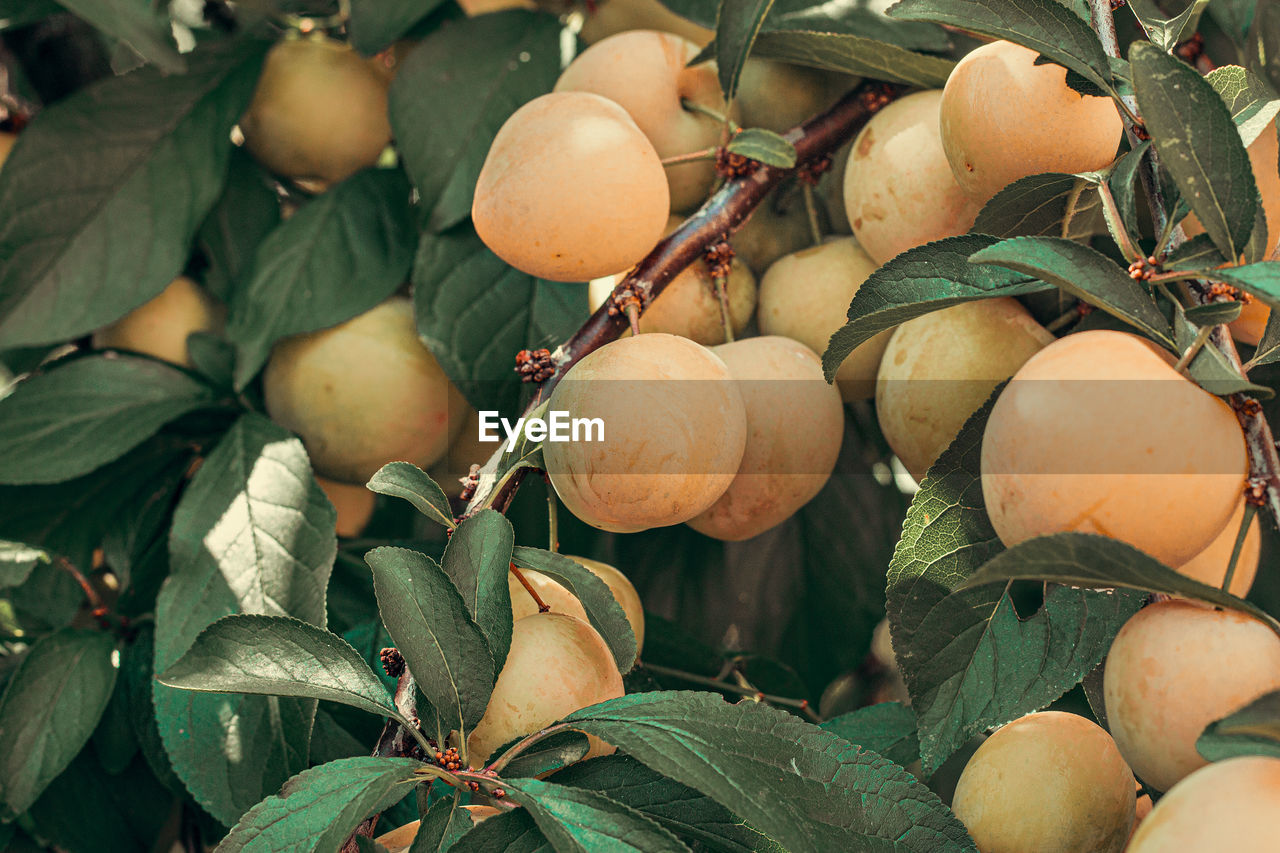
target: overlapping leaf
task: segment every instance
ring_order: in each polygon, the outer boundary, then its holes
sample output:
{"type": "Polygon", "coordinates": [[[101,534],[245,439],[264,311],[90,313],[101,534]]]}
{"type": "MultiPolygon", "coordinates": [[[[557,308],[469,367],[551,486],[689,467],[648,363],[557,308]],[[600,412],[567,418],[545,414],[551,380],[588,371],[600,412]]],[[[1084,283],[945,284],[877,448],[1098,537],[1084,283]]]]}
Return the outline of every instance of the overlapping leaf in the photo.
{"type": "Polygon", "coordinates": [[[461,594],[467,610],[485,636],[492,657],[495,675],[501,671],[511,643],[512,615],[508,576],[514,542],[514,531],[511,524],[502,514],[485,508],[461,523],[450,537],[440,564],[461,594]]]}
{"type": "Polygon", "coordinates": [[[1265,694],[1225,717],[1210,724],[1198,738],[1196,746],[1201,755],[1212,762],[1242,755],[1259,755],[1280,758],[1280,690],[1265,694]]]}

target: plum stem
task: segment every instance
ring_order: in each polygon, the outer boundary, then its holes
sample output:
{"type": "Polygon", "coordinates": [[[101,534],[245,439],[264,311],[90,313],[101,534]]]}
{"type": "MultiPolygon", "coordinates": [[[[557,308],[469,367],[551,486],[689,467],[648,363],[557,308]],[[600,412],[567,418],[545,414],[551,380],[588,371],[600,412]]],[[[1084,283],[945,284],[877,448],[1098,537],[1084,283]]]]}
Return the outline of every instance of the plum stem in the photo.
{"type": "Polygon", "coordinates": [[[550,606],[543,601],[520,569],[512,562],[509,566],[509,570],[516,578],[536,603],[538,607],[539,613],[546,613],[550,611],[550,606]]]}
{"type": "Polygon", "coordinates": [[[1246,501],[1241,525],[1236,538],[1228,565],[1221,587],[1224,592],[1229,592],[1248,531],[1256,513],[1257,507],[1253,503],[1246,501]]]}

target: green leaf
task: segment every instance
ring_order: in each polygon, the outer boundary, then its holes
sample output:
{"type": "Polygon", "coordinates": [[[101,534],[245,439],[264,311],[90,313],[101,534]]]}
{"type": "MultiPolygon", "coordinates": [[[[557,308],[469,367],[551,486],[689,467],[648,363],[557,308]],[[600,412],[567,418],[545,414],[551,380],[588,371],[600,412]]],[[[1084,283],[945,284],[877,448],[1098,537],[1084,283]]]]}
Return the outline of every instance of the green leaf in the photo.
{"type": "Polygon", "coordinates": [[[162,683],[175,688],[204,692],[224,692],[311,698],[349,705],[379,716],[400,717],[390,694],[362,657],[340,637],[304,621],[288,617],[240,614],[223,617],[202,631],[188,651],[156,678],[162,683]]]}
{"type": "Polygon", "coordinates": [[[1264,261],[1255,263],[1221,269],[1214,272],[1214,278],[1245,290],[1273,307],[1280,306],[1280,261],[1264,261]]]}
{"type": "Polygon", "coordinates": [[[822,728],[835,734],[853,744],[867,748],[902,766],[908,765],[920,758],[920,749],[915,715],[911,708],[899,702],[881,702],[836,717],[821,724],[822,728]]]}
{"type": "Polygon", "coordinates": [[[124,42],[144,59],[168,73],[181,73],[186,71],[186,63],[174,44],[167,15],[158,13],[154,5],[133,0],[57,0],[61,5],[85,20],[106,35],[124,42]]]}
{"type": "Polygon", "coordinates": [[[1027,47],[1084,78],[1104,91],[1110,87],[1112,75],[1106,54],[1089,24],[1066,6],[1056,0],[905,0],[900,0],[886,12],[893,18],[911,21],[927,21],[959,27],[964,30],[1007,40],[1027,47]]]}
{"type": "Polygon", "coordinates": [[[418,329],[429,349],[475,409],[518,412],[523,386],[514,371],[514,354],[522,349],[554,348],[574,333],[588,315],[585,285],[541,281],[514,269],[488,250],[468,224],[442,235],[423,234],[413,276],[418,329]]]}
{"type": "Polygon", "coordinates": [[[24,583],[38,563],[50,564],[51,557],[43,550],[16,542],[0,541],[0,588],[14,587],[24,583]]]}
{"type": "Polygon", "coordinates": [[[1234,65],[1224,65],[1211,70],[1205,78],[1224,101],[1240,133],[1243,144],[1247,147],[1252,144],[1280,113],[1280,100],[1267,84],[1242,67],[1234,65]]]}
{"type": "Polygon", "coordinates": [[[450,537],[441,560],[441,566],[459,591],[467,610],[484,635],[493,660],[495,678],[502,669],[511,643],[512,615],[508,575],[514,541],[514,531],[510,522],[500,513],[490,509],[484,509],[462,522],[450,537]]]}
{"type": "Polygon", "coordinates": [[[244,284],[243,280],[250,271],[258,245],[281,221],[280,201],[270,186],[268,175],[244,147],[236,147],[231,154],[226,184],[221,195],[200,227],[195,242],[208,264],[201,279],[205,289],[225,303],[244,284]]]}
{"type": "Polygon", "coordinates": [[[857,849],[916,851],[975,851],[962,825],[928,789],[899,766],[769,705],[747,701],[728,705],[716,694],[660,691],[630,695],[583,709],[564,720],[574,728],[602,738],[660,773],[708,795],[793,853],[857,849]],[[768,780],[768,784],[743,784],[751,780],[768,780]]]}
{"type": "Polygon", "coordinates": [[[1075,239],[1089,236],[1099,230],[1100,201],[1090,182],[1077,176],[1059,173],[1044,173],[1021,178],[1004,188],[984,205],[971,229],[971,233],[1004,237],[1027,236],[1049,236],[1075,239]]]}
{"type": "Polygon", "coordinates": [[[1172,348],[1173,340],[1170,325],[1146,288],[1108,257],[1090,247],[1066,239],[1046,237],[1021,237],[1006,240],[970,255],[971,262],[1001,266],[1053,284],[1082,300],[1136,327],[1159,342],[1172,348]]]}
{"type": "Polygon", "coordinates": [[[461,596],[447,574],[429,557],[408,549],[386,546],[369,551],[365,559],[373,571],[374,584],[382,620],[422,691],[447,728],[465,733],[482,718],[497,675],[484,634],[469,614],[461,596]]]}
{"type": "Polygon", "coordinates": [[[474,822],[469,811],[462,807],[457,796],[443,798],[434,803],[421,819],[418,830],[407,853],[445,853],[474,826],[474,822]]]}
{"type": "Polygon", "coordinates": [[[592,853],[599,850],[642,853],[688,853],[689,848],[670,832],[641,813],[598,792],[554,783],[530,779],[504,782],[509,798],[527,809],[538,827],[559,853],[592,853]]]}
{"type": "MultiPolygon", "coordinates": [[[[155,672],[163,672],[191,647],[200,631],[219,618],[234,613],[292,616],[322,627],[325,622],[325,590],[336,552],[335,512],[311,474],[309,460],[299,440],[258,414],[245,414],[229,430],[190,481],[174,513],[170,537],[170,572],[156,604],[155,672]]],[[[175,771],[195,798],[214,817],[228,825],[308,763],[310,733],[316,702],[310,699],[197,693],[156,684],[153,697],[161,736],[175,771]]]]}
{"type": "MultiPolygon", "coordinates": [[[[776,0],[765,20],[762,33],[793,30],[848,34],[913,50],[944,53],[952,48],[951,38],[944,29],[934,24],[898,21],[887,17],[882,10],[883,4],[865,4],[857,0],[843,0],[839,2],[816,3],[812,0],[776,0]]],[[[708,24],[713,26],[715,18],[715,4],[711,2],[708,24]]],[[[752,56],[759,56],[754,49],[752,56]]]]}
{"type": "Polygon", "coordinates": [[[590,748],[590,742],[582,733],[574,731],[564,731],[541,740],[522,751],[505,766],[502,771],[503,778],[538,778],[580,762],[586,755],[590,748]]]}
{"type": "Polygon", "coordinates": [[[111,660],[115,642],[109,634],[93,631],[66,629],[37,640],[19,664],[0,699],[0,798],[0,816],[7,822],[26,811],[35,802],[47,785],[68,766],[91,736],[112,695],[117,672],[111,660]]]}
{"type": "Polygon", "coordinates": [[[442,4],[445,0],[407,0],[395,3],[388,3],[377,0],[352,0],[348,25],[351,43],[360,52],[366,55],[376,54],[405,36],[420,21],[442,4]]]}
{"type": "Polygon", "coordinates": [[[1167,270],[1187,270],[1194,271],[1207,270],[1228,263],[1207,234],[1198,234],[1181,244],[1169,254],[1162,267],[1167,270]]]}
{"type": "Polygon", "coordinates": [[[520,568],[532,569],[547,575],[565,587],[580,600],[592,625],[601,635],[609,646],[620,671],[625,674],[635,666],[637,653],[634,633],[626,616],[607,584],[584,566],[562,555],[548,551],[524,546],[516,546],[511,560],[520,568]]]}
{"type": "Polygon", "coordinates": [[[1258,192],[1246,150],[1226,105],[1211,85],[1191,67],[1146,42],[1135,42],[1129,52],[1134,74],[1134,89],[1144,122],[1163,165],[1211,238],[1226,257],[1235,258],[1241,254],[1254,226],[1258,192]]]}
{"type": "Polygon", "coordinates": [[[1146,32],[1147,38],[1167,53],[1172,51],[1177,44],[1195,32],[1196,26],[1208,3],[1208,0],[1192,0],[1181,13],[1171,18],[1166,18],[1161,10],[1150,0],[1131,0],[1130,7],[1146,32]]]}
{"type": "Polygon", "coordinates": [[[762,33],[757,37],[752,52],[752,57],[776,60],[820,69],[926,88],[941,88],[955,63],[943,58],[916,53],[898,46],[857,35],[811,31],[788,30],[762,33]]]}
{"type": "Polygon", "coordinates": [[[478,825],[455,843],[450,849],[454,853],[555,853],[555,848],[547,841],[525,809],[514,809],[503,814],[490,817],[478,825]]]}
{"type": "Polygon", "coordinates": [[[439,486],[423,471],[411,463],[398,461],[386,464],[376,472],[366,485],[374,493],[401,498],[409,502],[423,515],[441,524],[451,530],[457,526],[447,497],[439,486]]]}
{"type": "Polygon", "coordinates": [[[235,388],[243,389],[266,361],[273,343],[283,337],[335,326],[372,308],[393,294],[406,279],[412,265],[416,237],[408,182],[399,170],[367,169],[352,176],[308,203],[269,234],[258,247],[246,286],[232,293],[226,336],[237,345],[235,388]]]}
{"type": "Polygon", "coordinates": [[[167,788],[176,792],[184,790],[182,782],[176,776],[164,748],[160,735],[153,702],[154,673],[153,668],[154,646],[154,624],[141,623],[132,642],[126,645],[122,651],[118,677],[127,693],[132,728],[142,756],[152,773],[167,788]]]}
{"type": "Polygon", "coordinates": [[[213,403],[212,390],[169,364],[146,358],[114,354],[83,357],[30,377],[0,401],[0,482],[19,484],[54,483],[78,477],[120,457],[156,433],[166,422],[213,403]]]}
{"type": "Polygon", "coordinates": [[[1211,303],[1189,307],[1185,311],[1186,319],[1197,327],[1214,326],[1232,322],[1239,317],[1243,304],[1237,301],[1211,303]]]}
{"type": "Polygon", "coordinates": [[[1280,313],[1272,312],[1269,317],[1262,336],[1249,363],[1255,367],[1280,361],[1280,313]]]}
{"type": "Polygon", "coordinates": [[[58,342],[93,331],[158,295],[184,268],[195,233],[221,192],[230,153],[229,133],[251,97],[266,45],[255,42],[207,47],[191,55],[187,74],[166,76],[153,67],[106,79],[43,110],[20,136],[0,175],[0,256],[8,261],[0,270],[0,342],[6,347],[58,342]]]}
{"type": "Polygon", "coordinates": [[[742,70],[766,16],[775,0],[724,0],[719,6],[716,23],[715,54],[718,77],[726,102],[731,102],[735,99],[742,70]]]}
{"type": "Polygon", "coordinates": [[[337,850],[365,817],[393,805],[406,795],[422,764],[414,759],[369,756],[342,759],[304,771],[289,779],[278,793],[267,798],[250,809],[216,848],[222,853],[241,851],[291,851],[295,853],[326,853],[337,850]]]}
{"type": "MultiPolygon", "coordinates": [[[[1270,388],[1252,382],[1238,370],[1216,346],[1202,346],[1188,366],[1188,374],[1193,381],[1208,392],[1220,396],[1226,396],[1237,393],[1247,393],[1264,400],[1274,398],[1275,392],[1270,388]]],[[[1187,309],[1186,316],[1174,317],[1175,339],[1179,353],[1185,353],[1192,347],[1199,329],[1190,319],[1194,309],[1187,309]]],[[[1240,303],[1218,303],[1229,307],[1240,303]]]]}
{"type": "Polygon", "coordinates": [[[1210,762],[1245,755],[1259,755],[1280,758],[1280,691],[1272,691],[1254,700],[1244,707],[1210,724],[1198,738],[1196,744],[1197,751],[1210,762]]]}
{"type": "Polygon", "coordinates": [[[1220,589],[1199,583],[1166,566],[1143,552],[1124,542],[1095,534],[1077,533],[1061,533],[1025,541],[991,560],[970,576],[959,588],[970,589],[1017,580],[1039,580],[1084,587],[1114,587],[1185,597],[1244,612],[1265,622],[1280,634],[1280,622],[1256,606],[1220,589]]]}
{"type": "Polygon", "coordinates": [[[1030,277],[993,266],[976,265],[968,261],[974,253],[999,242],[996,238],[976,234],[949,238],[909,250],[891,260],[871,274],[855,294],[848,311],[849,322],[834,333],[822,359],[827,381],[831,382],[839,366],[853,349],[880,332],[918,316],[971,300],[1026,294],[1046,290],[1049,286],[1030,277]]]}
{"type": "Polygon", "coordinates": [[[0,0],[0,31],[24,26],[63,11],[62,7],[54,0],[0,0]]]}
{"type": "Polygon", "coordinates": [[[747,128],[734,135],[726,147],[728,151],[772,166],[788,169],[794,167],[796,160],[796,153],[793,145],[777,133],[761,128],[747,128]]]}
{"type": "Polygon", "coordinates": [[[1121,221],[1130,235],[1136,240],[1141,234],[1137,212],[1138,204],[1137,196],[1138,172],[1144,157],[1151,144],[1149,140],[1142,142],[1135,148],[1121,156],[1112,166],[1107,182],[1120,213],[1121,221]]]}
{"type": "Polygon", "coordinates": [[[956,749],[976,733],[1045,706],[1074,686],[1103,658],[1115,633],[1140,604],[1143,597],[1054,587],[1046,593],[1041,611],[1028,618],[1020,618],[1006,588],[966,588],[966,580],[1003,549],[983,508],[979,461],[982,435],[991,401],[972,417],[928,473],[911,506],[888,573],[887,606],[895,652],[907,683],[918,722],[923,772],[928,776],[956,749]]]}
{"type": "Polygon", "coordinates": [[[444,231],[469,217],[475,184],[496,131],[519,106],[551,90],[559,73],[559,23],[554,16],[522,10],[511,10],[454,21],[426,36],[402,64],[391,87],[389,97],[389,117],[399,151],[409,175],[421,195],[426,222],[432,231],[444,231]]]}

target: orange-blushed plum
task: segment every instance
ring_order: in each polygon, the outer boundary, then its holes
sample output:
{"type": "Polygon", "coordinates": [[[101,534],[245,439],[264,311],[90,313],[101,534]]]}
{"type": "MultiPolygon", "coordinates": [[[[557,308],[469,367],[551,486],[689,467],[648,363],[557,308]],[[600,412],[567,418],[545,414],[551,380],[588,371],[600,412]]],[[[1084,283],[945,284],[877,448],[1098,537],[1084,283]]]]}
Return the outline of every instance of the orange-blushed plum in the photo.
{"type": "Polygon", "coordinates": [[[741,391],[745,403],[748,429],[746,447],[737,475],[727,490],[710,508],[687,523],[700,533],[726,541],[747,540],[785,521],[822,489],[834,468],[842,444],[844,422],[843,405],[838,389],[825,382],[819,357],[798,341],[778,336],[760,336],[718,346],[713,351],[722,358],[741,391]]]}
{"type": "Polygon", "coordinates": [[[1127,850],[1131,853],[1272,853],[1276,850],[1276,817],[1280,812],[1280,759],[1267,756],[1240,756],[1213,763],[1191,774],[1165,794],[1138,827],[1127,850]]]}
{"type": "MultiPolygon", "coordinates": [[[[636,639],[638,653],[642,650],[644,637],[644,612],[639,596],[629,579],[617,568],[607,563],[567,554],[567,558],[583,565],[606,584],[625,613],[636,639]]],[[[564,586],[550,577],[536,570],[522,569],[522,574],[552,612],[565,613],[587,621],[586,612],[578,598],[564,586]]],[[[538,613],[537,604],[513,573],[508,573],[508,580],[514,620],[538,613]]]]}
{"type": "MultiPolygon", "coordinates": [[[[762,334],[789,337],[802,343],[819,355],[825,351],[832,335],[845,324],[851,300],[866,279],[878,266],[852,237],[830,238],[819,245],[784,256],[772,265],[762,278],[758,300],[758,323],[762,334]]],[[[858,346],[840,366],[835,378],[845,401],[868,399],[874,395],[876,373],[892,332],[886,330],[858,346]]]]}
{"type": "MultiPolygon", "coordinates": [[[[467,738],[467,759],[472,767],[480,767],[491,759],[495,750],[513,739],[536,732],[557,720],[582,708],[621,696],[625,693],[621,675],[606,643],[596,630],[582,619],[564,614],[542,613],[525,617],[515,622],[508,656],[495,685],[483,718],[467,738]]],[[[592,745],[588,757],[611,753],[613,748],[591,737],[592,745]]]]}
{"type": "Polygon", "coordinates": [[[999,383],[1013,375],[1029,358],[1055,339],[1014,298],[997,298],[959,304],[906,321],[897,328],[890,339],[877,374],[876,411],[884,437],[912,476],[918,481],[953,440],[971,414],[979,409],[999,383]]]}
{"type": "MultiPolygon", "coordinates": [[[[564,70],[555,85],[555,92],[591,92],[614,101],[626,109],[662,159],[704,150],[719,143],[723,123],[706,113],[684,107],[685,101],[722,115],[727,111],[713,62],[689,67],[687,63],[699,53],[699,45],[675,34],[653,30],[634,30],[613,35],[590,46],[564,70]]],[[[671,210],[682,211],[696,207],[705,199],[717,174],[711,159],[667,166],[671,210]]]]}
{"type": "Polygon", "coordinates": [[[336,510],[336,534],[341,537],[357,537],[366,527],[374,512],[376,499],[374,493],[364,486],[337,482],[321,477],[316,477],[317,482],[336,510]]]}
{"type": "Polygon", "coordinates": [[[707,509],[726,491],[737,472],[746,443],[746,414],[742,396],[725,363],[710,350],[686,338],[653,332],[617,340],[596,349],[572,367],[550,396],[549,410],[572,420],[599,421],[604,435],[593,431],[591,440],[565,441],[547,441],[542,448],[547,472],[558,497],[577,518],[597,528],[618,532],[633,532],[685,522],[707,509]]]}
{"type": "Polygon", "coordinates": [[[239,122],[248,149],[261,164],[279,175],[315,183],[320,190],[376,163],[392,137],[387,111],[388,78],[347,44],[320,36],[285,38],[270,50],[251,103],[239,122]]]}
{"type": "Polygon", "coordinates": [[[660,238],[669,213],[667,178],[655,149],[621,105],[589,92],[552,92],[529,101],[510,116],[496,134],[477,181],[472,208],[473,222],[480,238],[501,258],[526,273],[555,281],[583,281],[623,271],[638,262],[660,238]]]}
{"type": "MultiPolygon", "coordinates": [[[[708,346],[723,343],[726,338],[720,303],[709,267],[704,259],[699,259],[676,275],[644,310],[639,319],[640,333],[662,332],[682,336],[708,346]]],[[[741,334],[748,324],[755,309],[757,298],[757,283],[749,267],[735,256],[731,261],[729,275],[726,281],[726,294],[730,324],[735,336],[741,334]]],[[[590,281],[588,289],[589,308],[593,311],[601,306],[626,273],[590,281]]],[[[673,216],[668,223],[666,234],[670,234],[683,220],[673,216]]]]}
{"type": "Polygon", "coordinates": [[[1023,177],[1046,172],[1073,173],[1101,169],[1115,158],[1124,128],[1112,99],[1079,94],[1066,85],[1066,69],[1056,64],[1036,65],[1037,52],[1003,40],[981,46],[964,57],[953,69],[944,88],[940,117],[942,144],[959,185],[983,202],[1008,184],[1023,177]]]}
{"type": "Polygon", "coordinates": [[[189,335],[196,332],[217,332],[222,329],[225,318],[225,308],[194,281],[181,275],[168,285],[160,294],[110,325],[95,332],[92,339],[94,347],[120,349],[143,353],[185,367],[192,366],[187,343],[189,335]]]}
{"type": "Polygon", "coordinates": [[[1077,715],[1054,710],[1027,715],[998,729],[971,756],[958,781],[951,807],[958,818],[963,822],[981,853],[1027,853],[1052,850],[1061,853],[1119,853],[1124,847],[1135,818],[1135,778],[1111,738],[1098,724],[1077,715]]]}
{"type": "Polygon", "coordinates": [[[413,304],[403,297],[395,297],[336,327],[283,339],[273,347],[263,377],[265,404],[271,419],[301,436],[317,474],[343,483],[364,484],[386,462],[407,461],[427,469],[444,455],[451,439],[467,414],[467,405],[416,333],[413,304]]]}
{"type": "Polygon", "coordinates": [[[1280,638],[1266,624],[1246,614],[1176,599],[1152,603],[1129,619],[1114,640],[1107,658],[1103,681],[1105,705],[1111,732],[1120,750],[1138,778],[1157,790],[1168,791],[1180,780],[1206,764],[1194,744],[1207,725],[1233,712],[1266,693],[1280,688],[1280,638]]]}
{"type": "Polygon", "coordinates": [[[1062,337],[1030,358],[1002,391],[991,412],[981,444],[981,478],[985,505],[996,532],[1007,548],[1037,536],[1071,531],[1100,534],[1124,541],[1177,568],[1203,550],[1226,525],[1243,491],[1247,465],[1243,435],[1230,407],[1174,370],[1172,357],[1144,339],[1126,332],[1093,330],[1062,337]]]}
{"type": "Polygon", "coordinates": [[[582,40],[588,44],[593,44],[618,33],[637,30],[654,30],[676,34],[693,42],[701,48],[706,46],[714,37],[714,31],[676,14],[656,0],[601,0],[587,16],[580,33],[582,40]]]}
{"type": "MultiPolygon", "coordinates": [[[[414,821],[381,834],[374,840],[390,853],[408,853],[420,827],[420,821],[414,821]]],[[[501,814],[501,810],[491,806],[477,805],[464,805],[471,818],[473,825],[481,822],[490,817],[501,814]]]]}
{"type": "Polygon", "coordinates": [[[846,215],[855,237],[867,253],[880,264],[911,248],[968,231],[982,206],[981,201],[967,193],[957,182],[943,150],[938,119],[943,95],[941,89],[916,92],[892,103],[873,116],[854,140],[844,172],[843,195],[846,215]]]}
{"type": "MultiPolygon", "coordinates": [[[[1231,558],[1243,519],[1245,503],[1242,498],[1228,522],[1209,545],[1189,561],[1176,568],[1179,573],[1210,586],[1221,588],[1231,558]]],[[[1239,597],[1244,598],[1251,588],[1258,570],[1261,552],[1261,535],[1258,516],[1255,514],[1244,540],[1231,581],[1230,592],[1239,597]]]]}

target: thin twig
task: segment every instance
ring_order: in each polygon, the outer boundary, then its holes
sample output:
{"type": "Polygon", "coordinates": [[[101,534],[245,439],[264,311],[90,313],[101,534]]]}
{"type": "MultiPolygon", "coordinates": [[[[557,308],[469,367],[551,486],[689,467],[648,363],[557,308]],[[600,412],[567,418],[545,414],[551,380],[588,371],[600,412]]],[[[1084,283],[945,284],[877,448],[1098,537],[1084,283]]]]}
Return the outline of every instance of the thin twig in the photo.
{"type": "MultiPolygon", "coordinates": [[[[655,664],[643,663],[642,667],[652,673],[711,688],[718,691],[731,693],[773,705],[801,710],[815,722],[820,722],[821,718],[815,713],[808,700],[780,696],[764,693],[748,683],[738,684],[721,681],[713,678],[655,664]]],[[[739,674],[735,668],[732,674],[739,674]]]]}

